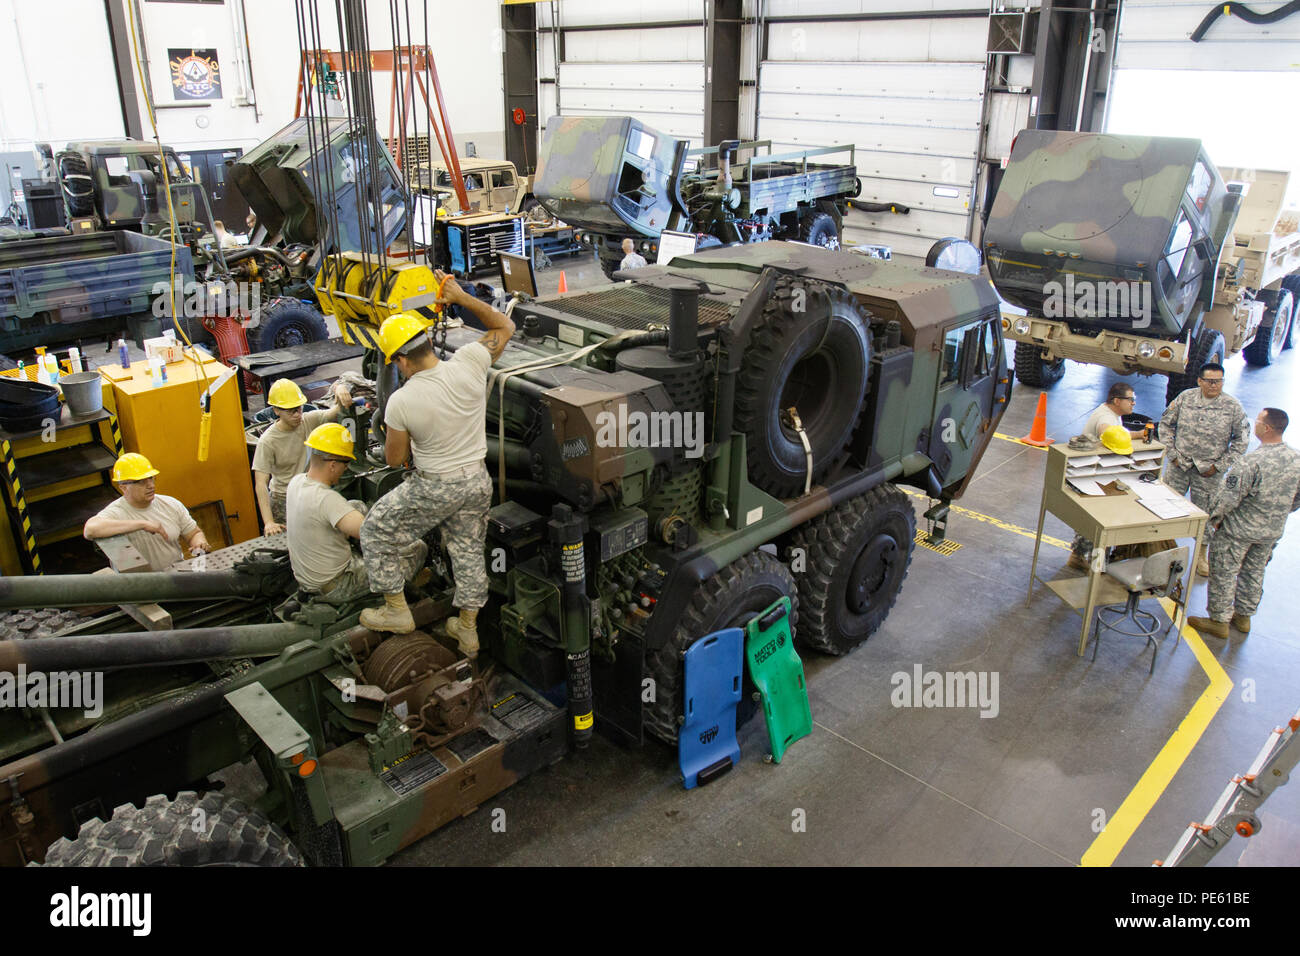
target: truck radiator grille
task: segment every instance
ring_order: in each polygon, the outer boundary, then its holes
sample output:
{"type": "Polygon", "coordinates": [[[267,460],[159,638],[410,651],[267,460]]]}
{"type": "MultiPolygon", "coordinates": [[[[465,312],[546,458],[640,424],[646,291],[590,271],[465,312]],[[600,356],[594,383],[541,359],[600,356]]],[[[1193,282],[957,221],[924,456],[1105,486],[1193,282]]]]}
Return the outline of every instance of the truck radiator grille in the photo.
{"type": "MultiPolygon", "coordinates": [[[[642,330],[651,324],[667,326],[669,319],[671,292],[654,287],[631,284],[564,298],[562,302],[548,303],[566,313],[588,320],[627,330],[642,330]]],[[[731,314],[728,305],[702,297],[699,301],[699,321],[701,326],[714,326],[727,319],[731,314]]]]}

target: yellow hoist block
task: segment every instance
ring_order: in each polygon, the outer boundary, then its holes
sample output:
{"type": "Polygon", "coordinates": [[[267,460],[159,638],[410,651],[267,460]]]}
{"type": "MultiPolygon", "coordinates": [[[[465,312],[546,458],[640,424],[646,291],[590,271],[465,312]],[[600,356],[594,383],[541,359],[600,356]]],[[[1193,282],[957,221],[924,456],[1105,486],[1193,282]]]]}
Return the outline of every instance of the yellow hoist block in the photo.
{"type": "Polygon", "coordinates": [[[344,341],[370,348],[375,348],[378,328],[389,316],[403,312],[414,313],[433,325],[442,309],[436,305],[438,282],[430,267],[398,258],[365,256],[354,251],[325,257],[315,282],[315,290],[322,312],[336,316],[344,341]]]}

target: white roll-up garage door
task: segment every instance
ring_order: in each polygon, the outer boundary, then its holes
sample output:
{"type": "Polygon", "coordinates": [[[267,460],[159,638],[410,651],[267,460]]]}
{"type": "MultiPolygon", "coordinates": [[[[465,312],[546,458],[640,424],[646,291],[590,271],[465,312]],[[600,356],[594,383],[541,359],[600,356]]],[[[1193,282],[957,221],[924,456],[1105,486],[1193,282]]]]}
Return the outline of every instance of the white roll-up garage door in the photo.
{"type": "MultiPolygon", "coordinates": [[[[590,0],[564,0],[559,6],[559,26],[606,26],[610,29],[566,31],[558,77],[559,111],[565,115],[632,115],[665,134],[691,141],[692,146],[702,145],[704,121],[704,0],[645,0],[615,4],[590,0]],[[645,23],[698,21],[699,26],[641,27],[645,23]]],[[[539,32],[539,76],[554,76],[555,46],[550,33],[539,32]]],[[[556,111],[555,88],[542,88],[539,129],[556,111]]],[[[538,4],[539,26],[551,26],[551,4],[538,4]]]]}
{"type": "MultiPolygon", "coordinates": [[[[773,140],[773,150],[854,144],[863,200],[908,205],[909,215],[851,210],[844,222],[844,241],[890,244],[897,256],[922,257],[937,238],[968,236],[984,88],[988,18],[936,16],[892,20],[768,23],[767,57],[761,65],[758,100],[758,138],[773,140]]],[[[878,11],[881,5],[770,0],[765,9],[769,18],[878,11]]],[[[931,4],[896,0],[888,5],[889,10],[923,13],[931,4]]],[[[966,8],[987,11],[987,3],[943,2],[942,10],[966,8]]]]}

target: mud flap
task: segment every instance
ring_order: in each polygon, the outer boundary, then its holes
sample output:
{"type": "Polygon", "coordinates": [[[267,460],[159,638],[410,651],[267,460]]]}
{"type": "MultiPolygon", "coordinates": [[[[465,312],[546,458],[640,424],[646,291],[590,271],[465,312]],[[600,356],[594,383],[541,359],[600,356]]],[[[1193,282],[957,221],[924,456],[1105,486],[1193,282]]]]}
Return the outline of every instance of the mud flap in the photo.
{"type": "Polygon", "coordinates": [[[729,628],[714,633],[696,641],[683,654],[684,680],[683,712],[685,719],[678,732],[679,763],[685,787],[689,789],[708,783],[730,770],[741,756],[736,737],[736,709],[742,694],[744,632],[739,628],[729,628]]]}
{"type": "Polygon", "coordinates": [[[771,760],[779,764],[785,752],[795,741],[811,733],[812,719],[802,663],[794,648],[789,619],[791,604],[789,598],[784,597],[746,625],[746,658],[751,679],[761,695],[762,706],[771,747],[771,760]]]}

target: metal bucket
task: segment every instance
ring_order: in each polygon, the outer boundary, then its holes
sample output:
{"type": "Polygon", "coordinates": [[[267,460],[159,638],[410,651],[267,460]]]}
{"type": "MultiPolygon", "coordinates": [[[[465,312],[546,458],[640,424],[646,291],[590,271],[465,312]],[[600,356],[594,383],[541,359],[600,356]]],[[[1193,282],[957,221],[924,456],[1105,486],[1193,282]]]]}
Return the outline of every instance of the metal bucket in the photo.
{"type": "Polygon", "coordinates": [[[85,416],[101,411],[103,404],[102,379],[97,371],[70,374],[62,377],[59,382],[70,413],[74,416],[85,416]]]}

